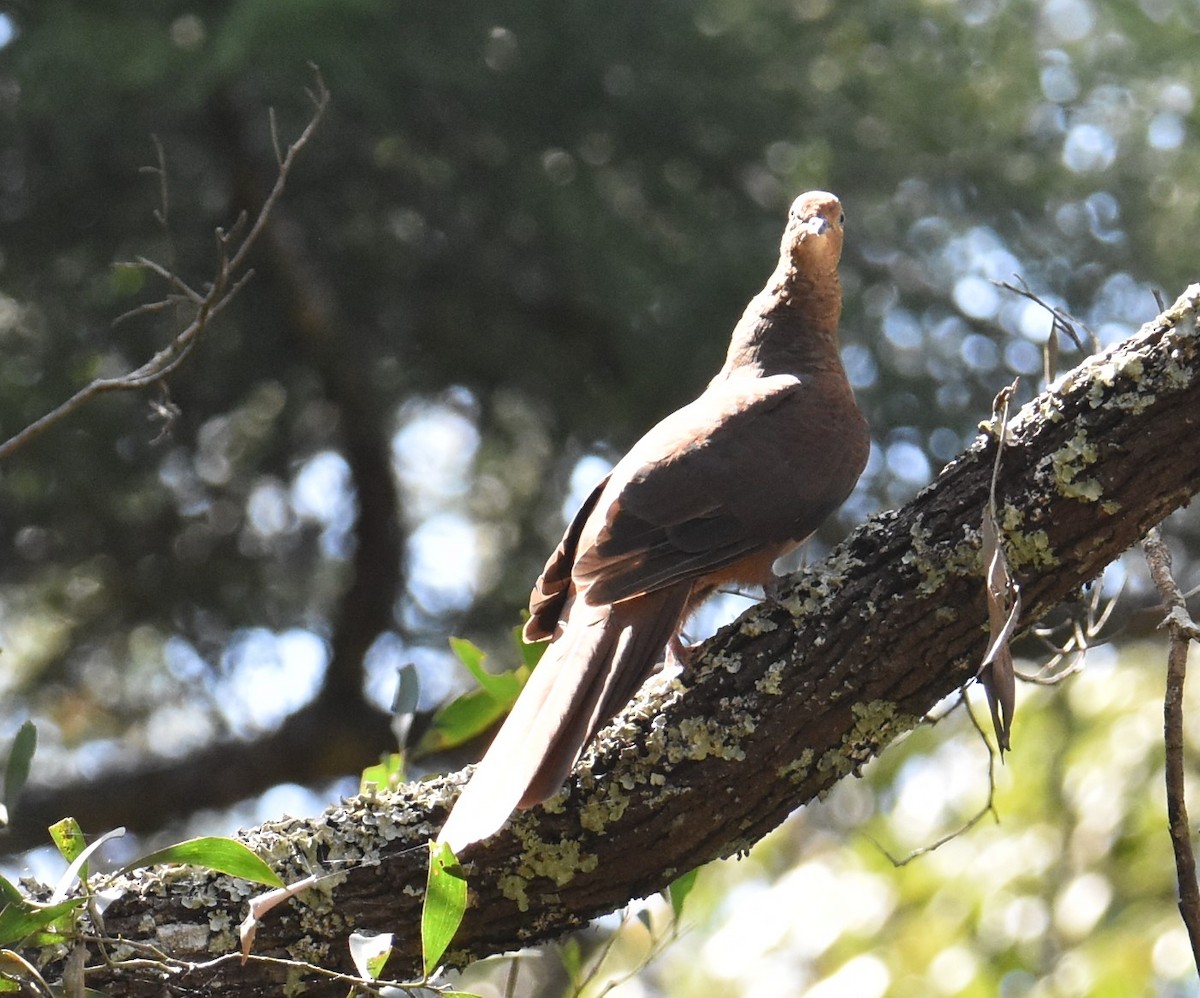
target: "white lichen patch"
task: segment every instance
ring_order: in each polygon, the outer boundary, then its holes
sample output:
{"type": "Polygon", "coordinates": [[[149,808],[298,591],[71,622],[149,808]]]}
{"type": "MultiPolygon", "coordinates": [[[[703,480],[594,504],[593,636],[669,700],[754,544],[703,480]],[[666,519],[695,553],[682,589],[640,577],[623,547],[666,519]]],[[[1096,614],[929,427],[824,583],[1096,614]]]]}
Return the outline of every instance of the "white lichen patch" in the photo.
{"type": "Polygon", "coordinates": [[[760,636],[769,633],[778,629],[778,624],[765,613],[760,612],[747,617],[742,621],[740,629],[742,633],[751,638],[760,636]]]}
{"type": "Polygon", "coordinates": [[[698,761],[711,757],[740,762],[746,756],[740,743],[743,737],[753,732],[756,723],[747,715],[743,715],[736,722],[711,718],[685,718],[678,726],[679,739],[669,744],[667,748],[668,759],[672,762],[688,759],[698,761]]]}
{"type": "Polygon", "coordinates": [[[931,542],[933,535],[919,520],[910,527],[911,546],[903,555],[901,559],[903,563],[916,569],[921,579],[915,592],[929,594],[937,591],[944,584],[946,577],[946,570],[938,561],[935,554],[936,550],[931,542]]]}
{"type": "Polygon", "coordinates": [[[205,925],[190,923],[163,923],[155,927],[155,937],[159,945],[168,952],[174,954],[206,952],[208,948],[209,930],[205,925]]]}
{"type": "Polygon", "coordinates": [[[1142,357],[1134,351],[1127,348],[1118,348],[1086,361],[1074,372],[1078,377],[1089,376],[1090,382],[1086,396],[1090,408],[1097,408],[1109,402],[1107,390],[1121,383],[1136,382],[1144,375],[1144,363],[1142,357]]]}
{"type": "Polygon", "coordinates": [[[777,602],[797,621],[822,612],[826,607],[831,597],[835,595],[853,571],[863,565],[862,561],[850,553],[846,546],[842,545],[835,549],[827,559],[798,575],[790,590],[777,602]]]}
{"type": "MultiPolygon", "coordinates": [[[[592,795],[582,806],[579,811],[579,823],[585,830],[601,834],[610,824],[619,820],[627,810],[630,800],[629,793],[635,786],[626,786],[626,780],[621,779],[621,792],[610,792],[608,788],[592,795]]],[[[649,782],[653,783],[656,775],[660,784],[664,781],[661,774],[650,773],[649,782]]]]}
{"type": "Polygon", "coordinates": [[[528,911],[530,906],[528,895],[528,881],[523,877],[513,874],[498,877],[497,884],[502,896],[516,903],[519,911],[524,912],[528,911]]]}

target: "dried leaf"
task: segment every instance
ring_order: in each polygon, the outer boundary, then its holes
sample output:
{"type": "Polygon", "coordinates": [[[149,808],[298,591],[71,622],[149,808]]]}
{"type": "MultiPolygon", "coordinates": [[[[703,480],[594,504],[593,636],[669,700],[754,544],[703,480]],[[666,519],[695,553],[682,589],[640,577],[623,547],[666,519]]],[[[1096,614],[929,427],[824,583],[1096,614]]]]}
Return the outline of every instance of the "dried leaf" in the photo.
{"type": "Polygon", "coordinates": [[[249,903],[249,912],[238,928],[241,941],[242,963],[246,962],[253,944],[257,927],[262,917],[277,905],[298,893],[315,885],[319,877],[314,874],[292,884],[263,893],[251,899],[249,903]]]}
{"type": "Polygon", "coordinates": [[[983,559],[987,567],[985,577],[985,592],[989,622],[989,646],[976,675],[986,691],[998,747],[1002,753],[1010,749],[1011,726],[1015,709],[1015,673],[1009,642],[1019,622],[1021,604],[1019,587],[1012,578],[1000,538],[996,506],[996,487],[1003,451],[1006,443],[1009,404],[1017,386],[1016,380],[996,395],[993,407],[993,424],[996,428],[997,448],[988,501],[981,523],[981,544],[983,559]]]}

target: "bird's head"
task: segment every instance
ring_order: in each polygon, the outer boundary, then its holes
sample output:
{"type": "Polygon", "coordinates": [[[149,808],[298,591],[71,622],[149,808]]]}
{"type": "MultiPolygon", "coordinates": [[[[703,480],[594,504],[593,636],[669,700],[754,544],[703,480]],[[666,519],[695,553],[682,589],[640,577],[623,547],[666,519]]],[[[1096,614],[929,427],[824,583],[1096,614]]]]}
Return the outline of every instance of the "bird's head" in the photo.
{"type": "Polygon", "coordinates": [[[825,271],[836,268],[842,251],[844,215],[840,200],[834,195],[824,191],[811,191],[797,197],[791,207],[781,246],[781,255],[795,268],[803,272],[812,269],[825,271]]]}

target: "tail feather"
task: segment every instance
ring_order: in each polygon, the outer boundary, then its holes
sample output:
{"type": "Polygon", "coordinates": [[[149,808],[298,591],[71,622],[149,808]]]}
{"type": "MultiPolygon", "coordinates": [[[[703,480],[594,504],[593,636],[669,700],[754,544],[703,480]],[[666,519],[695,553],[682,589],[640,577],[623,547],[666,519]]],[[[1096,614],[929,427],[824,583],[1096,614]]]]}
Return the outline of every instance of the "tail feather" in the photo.
{"type": "Polygon", "coordinates": [[[456,851],[497,831],[516,807],[529,807],[557,792],[588,741],[630,698],[645,679],[677,627],[687,602],[687,586],[642,596],[620,604],[594,606],[575,599],[567,610],[563,633],[551,643],[439,833],[438,840],[449,844],[456,851]]]}

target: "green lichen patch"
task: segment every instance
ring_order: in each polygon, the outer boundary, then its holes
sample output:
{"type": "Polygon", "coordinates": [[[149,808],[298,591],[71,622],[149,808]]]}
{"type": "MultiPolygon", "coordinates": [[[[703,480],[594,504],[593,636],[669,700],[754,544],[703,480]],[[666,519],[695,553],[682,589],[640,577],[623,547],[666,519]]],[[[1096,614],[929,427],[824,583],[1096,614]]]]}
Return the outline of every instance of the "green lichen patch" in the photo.
{"type": "Polygon", "coordinates": [[[950,545],[932,543],[933,533],[918,520],[910,528],[911,547],[901,556],[901,562],[917,572],[919,579],[915,592],[921,595],[931,595],[941,590],[950,576],[977,575],[981,572],[980,558],[977,539],[965,533],[963,541],[950,545]]]}
{"type": "Polygon", "coordinates": [[[1019,570],[1025,568],[1038,569],[1055,567],[1059,562],[1059,558],[1052,545],[1046,530],[1039,528],[1030,529],[1026,527],[1026,513],[1020,506],[1005,502],[999,518],[1002,530],[1005,553],[1012,568],[1019,570]]]}
{"type": "Polygon", "coordinates": [[[808,778],[813,768],[815,757],[814,750],[806,748],[799,757],[777,768],[776,773],[778,777],[793,785],[798,785],[808,778]]]}
{"type": "Polygon", "coordinates": [[[1099,460],[1099,454],[1096,446],[1089,438],[1086,430],[1081,428],[1065,443],[1040,461],[1037,469],[1044,477],[1048,477],[1056,492],[1061,496],[1087,502],[1097,502],[1103,496],[1103,489],[1099,481],[1094,478],[1085,476],[1085,470],[1099,460]]]}
{"type": "Polygon", "coordinates": [[[825,785],[831,788],[836,781],[851,773],[855,773],[897,735],[913,727],[917,720],[900,712],[893,702],[882,700],[875,700],[867,703],[854,703],[851,708],[855,723],[836,748],[830,749],[820,757],[815,766],[817,773],[832,775],[825,785]]]}
{"type": "Polygon", "coordinates": [[[512,827],[514,833],[522,845],[520,864],[514,872],[500,877],[497,882],[503,896],[516,903],[520,911],[527,911],[530,905],[529,896],[530,883],[535,877],[549,879],[558,887],[568,884],[577,874],[595,871],[599,861],[597,854],[585,852],[579,840],[567,838],[555,843],[545,841],[523,823],[519,822],[512,827]]]}

